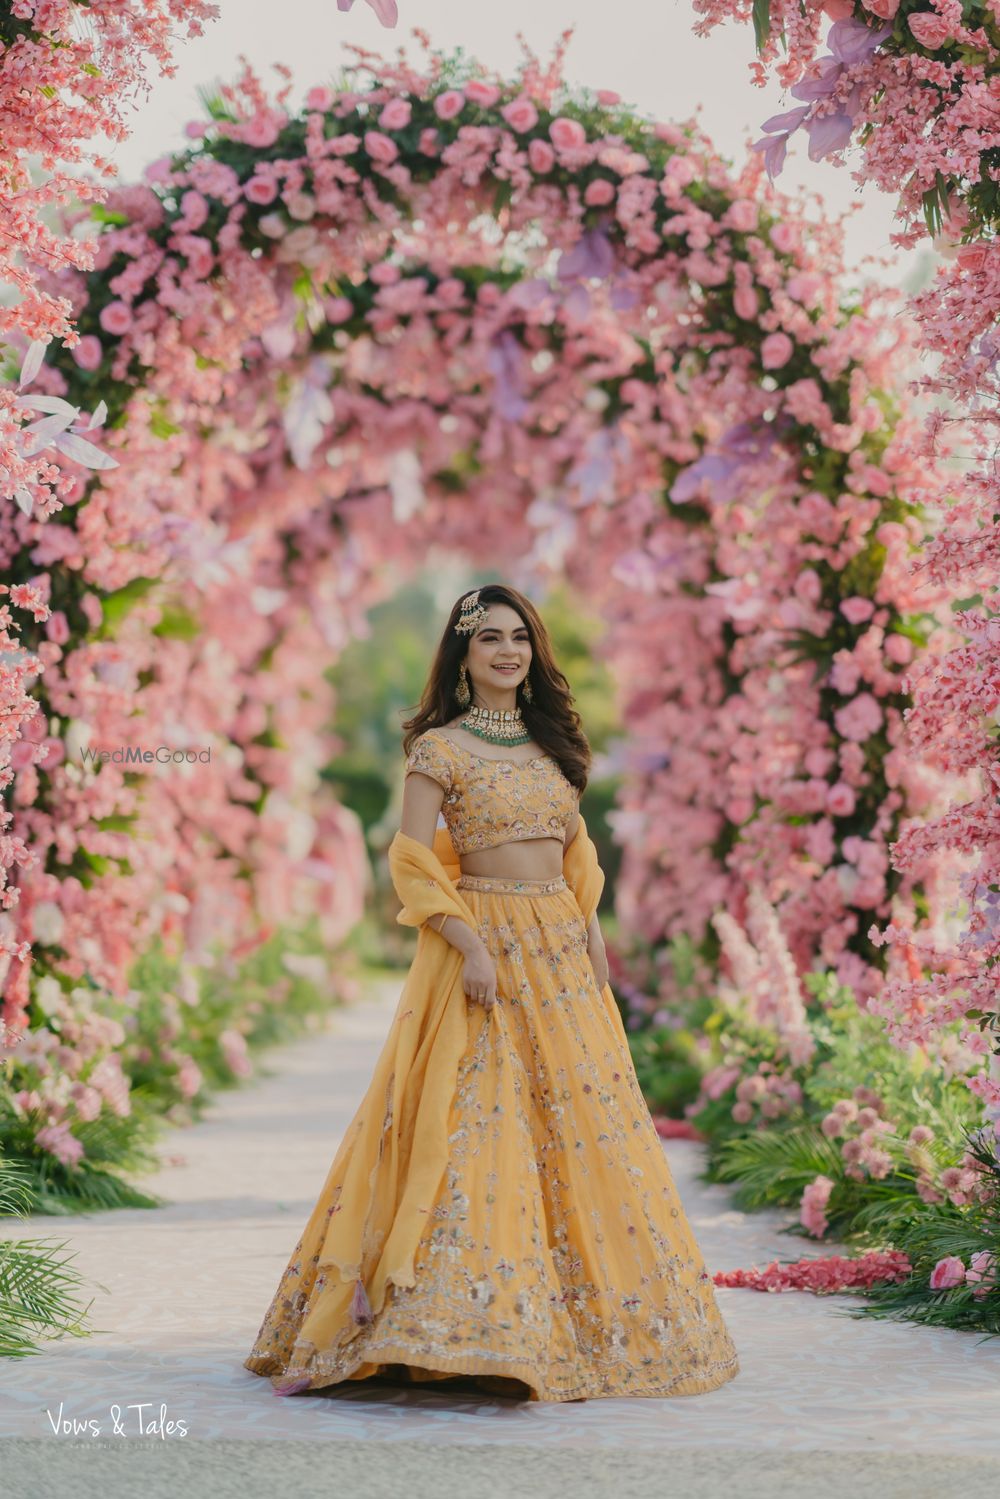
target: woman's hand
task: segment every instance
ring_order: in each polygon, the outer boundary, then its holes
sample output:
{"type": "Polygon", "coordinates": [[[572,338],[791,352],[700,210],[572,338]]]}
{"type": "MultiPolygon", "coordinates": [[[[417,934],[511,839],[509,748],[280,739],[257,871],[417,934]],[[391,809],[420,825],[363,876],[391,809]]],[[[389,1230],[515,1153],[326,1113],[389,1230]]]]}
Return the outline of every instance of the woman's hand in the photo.
{"type": "Polygon", "coordinates": [[[465,954],[463,966],[463,984],[467,998],[482,1005],[489,1011],[496,1002],[496,973],[495,964],[485,944],[480,941],[465,954]]]}
{"type": "Polygon", "coordinates": [[[594,970],[598,988],[602,990],[609,981],[609,968],[604,940],[597,927],[591,929],[588,935],[588,955],[594,970]]]}

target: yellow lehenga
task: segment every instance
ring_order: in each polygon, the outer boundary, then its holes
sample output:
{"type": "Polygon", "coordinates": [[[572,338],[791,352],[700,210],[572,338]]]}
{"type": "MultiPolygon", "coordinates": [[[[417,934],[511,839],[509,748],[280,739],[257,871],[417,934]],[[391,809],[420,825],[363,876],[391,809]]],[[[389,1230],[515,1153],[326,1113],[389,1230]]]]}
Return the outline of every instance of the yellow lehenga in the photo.
{"type": "Polygon", "coordinates": [[[419,928],[416,953],[369,1088],[344,1138],[244,1365],[286,1393],[375,1377],[417,1382],[453,1379],[543,1402],[591,1397],[689,1395],[714,1389],[739,1373],[738,1358],[636,1077],[620,1013],[609,986],[599,988],[587,951],[587,930],[605,882],[583,818],[555,879],[519,880],[461,875],[458,852],[518,825],[524,837],[566,815],[556,762],[477,761],[428,731],[407,762],[445,783],[444,818],[431,849],[398,831],[389,849],[390,874],[403,905],[396,920],[419,928]],[[461,954],[426,922],[442,911],[477,929],[496,963],[498,1000],[489,1011],[464,996],[461,954]]]}

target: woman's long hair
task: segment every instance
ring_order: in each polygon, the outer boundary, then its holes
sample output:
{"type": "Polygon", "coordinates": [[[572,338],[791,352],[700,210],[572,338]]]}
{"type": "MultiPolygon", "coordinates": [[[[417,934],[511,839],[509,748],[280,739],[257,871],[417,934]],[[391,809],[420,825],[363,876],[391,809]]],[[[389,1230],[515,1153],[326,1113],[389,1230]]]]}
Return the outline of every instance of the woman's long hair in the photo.
{"type": "MultiPolygon", "coordinates": [[[[533,604],[517,590],[502,584],[488,584],[479,589],[479,602],[484,605],[507,604],[519,614],[528,631],[533,654],[526,680],[531,679],[532,701],[523,698],[523,683],[518,686],[517,700],[526,729],[543,750],[554,758],[569,782],[583,791],[586,787],[592,758],[589,743],[582,729],[568,681],[555,664],[549,633],[533,604]]],[[[408,755],[415,739],[427,729],[444,726],[463,711],[454,696],[460,668],[467,655],[471,635],[455,631],[467,589],[453,606],[439,642],[429,676],[415,715],[404,723],[403,753],[408,755]]]]}

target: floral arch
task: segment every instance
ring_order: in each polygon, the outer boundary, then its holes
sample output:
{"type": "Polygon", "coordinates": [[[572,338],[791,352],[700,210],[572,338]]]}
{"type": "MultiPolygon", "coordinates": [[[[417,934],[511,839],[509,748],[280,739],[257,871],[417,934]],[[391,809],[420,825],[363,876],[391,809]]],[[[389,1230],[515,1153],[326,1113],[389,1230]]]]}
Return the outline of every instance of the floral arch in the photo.
{"type": "Polygon", "coordinates": [[[18,875],[4,930],[4,1019],[15,1032],[28,1024],[39,983],[122,994],[130,961],[159,933],[196,958],[215,938],[235,945],[319,905],[333,941],[358,917],[365,859],[355,820],[321,786],[333,707],[318,668],[356,632],[394,574],[440,542],[525,584],[559,569],[602,615],[628,730],[616,829],[626,848],[619,894],[621,918],[650,943],[682,931],[701,936],[722,903],[739,919],[752,887],[774,904],[797,963],[834,965],[861,997],[879,987],[884,959],[867,934],[873,923],[924,908],[929,872],[896,875],[887,856],[901,819],[925,807],[931,784],[898,747],[907,666],[930,632],[929,593],[917,602],[907,560],[921,529],[919,498],[936,476],[918,462],[901,391],[909,354],[907,329],[867,293],[844,300],[838,232],[762,189],[759,155],[736,176],[694,127],[638,119],[611,93],[573,93],[529,55],[513,81],[431,54],[423,70],[358,51],[336,88],[314,87],[297,115],[249,74],[215,101],[191,148],[109,198],[95,271],[71,276],[80,341],[37,378],[37,388],[88,408],[103,397],[116,469],[64,481],[62,503],[7,517],[4,546],[16,604],[33,616],[21,629],[13,814],[2,858],[18,875]],[[207,763],[136,769],[85,755],[136,742],[213,750],[207,763]]]}

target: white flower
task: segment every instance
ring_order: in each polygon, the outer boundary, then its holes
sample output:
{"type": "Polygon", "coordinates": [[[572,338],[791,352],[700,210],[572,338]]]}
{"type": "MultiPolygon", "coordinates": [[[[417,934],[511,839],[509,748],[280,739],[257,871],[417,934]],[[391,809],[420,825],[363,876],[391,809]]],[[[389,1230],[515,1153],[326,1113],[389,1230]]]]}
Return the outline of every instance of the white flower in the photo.
{"type": "MultiPolygon", "coordinates": [[[[40,394],[29,394],[16,397],[15,405],[19,410],[44,413],[41,417],[20,429],[14,440],[22,458],[34,458],[48,446],[53,446],[71,460],[91,469],[104,470],[119,467],[118,462],[84,437],[83,432],[92,432],[104,424],[107,414],[107,406],[102,400],[92,415],[81,421],[80,409],[59,397],[40,394]]],[[[20,372],[18,389],[22,390],[35,379],[43,362],[46,342],[35,339],[28,347],[20,372]]],[[[24,513],[31,515],[34,498],[26,487],[19,486],[14,493],[15,501],[24,513]]]]}

